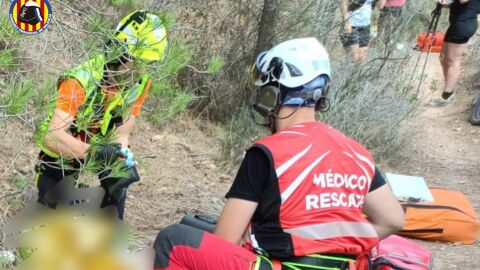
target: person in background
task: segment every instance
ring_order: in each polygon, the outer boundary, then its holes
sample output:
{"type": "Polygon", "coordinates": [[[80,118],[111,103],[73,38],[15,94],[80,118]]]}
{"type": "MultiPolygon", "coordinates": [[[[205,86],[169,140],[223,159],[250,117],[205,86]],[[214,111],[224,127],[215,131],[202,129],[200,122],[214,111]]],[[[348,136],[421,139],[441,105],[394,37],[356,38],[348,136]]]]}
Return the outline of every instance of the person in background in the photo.
{"type": "Polygon", "coordinates": [[[468,42],[477,30],[478,26],[477,16],[480,11],[480,0],[455,0],[448,4],[446,0],[439,0],[438,3],[450,11],[449,18],[450,25],[445,35],[445,38],[440,55],[440,61],[442,68],[445,82],[441,96],[433,99],[425,105],[431,107],[443,107],[451,104],[455,96],[455,89],[460,75],[463,56],[466,51],[468,42]]]}
{"type": "Polygon", "coordinates": [[[381,9],[378,22],[378,31],[379,35],[389,39],[388,32],[398,27],[406,2],[406,0],[387,0],[383,9],[381,9]]]}
{"type": "Polygon", "coordinates": [[[380,9],[384,7],[386,0],[342,0],[341,11],[344,24],[344,30],[340,37],[344,48],[350,51],[354,57],[355,61],[359,61],[365,58],[370,40],[373,8],[376,7],[380,9]]]}
{"type": "Polygon", "coordinates": [[[331,127],[315,120],[316,112],[329,110],[328,91],[331,78],[331,73],[328,53],[315,38],[303,38],[286,41],[258,55],[255,66],[259,73],[254,88],[256,95],[251,107],[255,122],[269,128],[272,134],[256,142],[246,153],[233,184],[226,196],[227,200],[213,234],[182,224],[172,225],[160,231],[154,243],[155,255],[154,269],[224,270],[321,269],[352,269],[367,270],[368,264],[367,253],[383,239],[399,230],[404,225],[404,214],[369,152],[359,143],[331,127]]]}

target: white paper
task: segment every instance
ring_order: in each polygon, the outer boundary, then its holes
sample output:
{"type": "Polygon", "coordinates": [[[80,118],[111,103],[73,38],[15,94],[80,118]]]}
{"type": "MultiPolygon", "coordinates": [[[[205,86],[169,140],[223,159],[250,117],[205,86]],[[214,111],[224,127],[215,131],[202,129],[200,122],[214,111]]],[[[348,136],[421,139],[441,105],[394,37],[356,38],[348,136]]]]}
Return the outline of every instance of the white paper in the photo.
{"type": "Polygon", "coordinates": [[[432,195],[423,177],[415,176],[400,175],[398,174],[386,173],[387,182],[388,182],[396,198],[403,201],[426,202],[433,202],[434,200],[432,195]]]}

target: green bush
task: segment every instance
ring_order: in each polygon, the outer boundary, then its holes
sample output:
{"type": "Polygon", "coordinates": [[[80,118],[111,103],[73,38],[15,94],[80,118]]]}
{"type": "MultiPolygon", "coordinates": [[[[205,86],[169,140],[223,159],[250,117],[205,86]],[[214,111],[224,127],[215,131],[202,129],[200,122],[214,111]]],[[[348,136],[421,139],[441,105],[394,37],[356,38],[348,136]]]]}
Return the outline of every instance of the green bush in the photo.
{"type": "Polygon", "coordinates": [[[27,187],[29,183],[29,182],[28,178],[22,175],[15,175],[10,178],[11,185],[12,184],[18,189],[23,189],[27,187]]]}
{"type": "Polygon", "coordinates": [[[223,58],[219,56],[214,56],[211,61],[207,68],[207,73],[212,74],[218,73],[223,67],[225,64],[225,62],[223,58]]]}
{"type": "Polygon", "coordinates": [[[87,29],[90,32],[104,34],[113,31],[115,26],[111,18],[105,17],[104,15],[100,14],[93,14],[89,19],[87,29]]]}
{"type": "Polygon", "coordinates": [[[148,119],[152,122],[157,124],[175,116],[179,113],[185,110],[189,105],[195,98],[195,96],[182,90],[170,82],[157,82],[157,85],[152,86],[152,95],[149,102],[147,103],[148,119]]]}
{"type": "Polygon", "coordinates": [[[233,115],[228,128],[228,132],[223,143],[222,154],[223,161],[228,165],[237,162],[240,158],[239,151],[243,151],[251,146],[252,142],[261,136],[266,136],[269,132],[267,128],[257,125],[253,120],[250,114],[250,110],[245,107],[234,110],[233,115]]]}
{"type": "Polygon", "coordinates": [[[150,92],[149,102],[147,103],[148,119],[153,122],[161,122],[174,116],[180,112],[185,110],[194,99],[195,95],[184,90],[179,86],[177,79],[179,72],[187,66],[193,57],[193,50],[191,45],[187,45],[183,40],[171,40],[169,44],[164,61],[149,69],[153,83],[150,92]]]}
{"type": "Polygon", "coordinates": [[[17,50],[15,49],[5,49],[0,51],[0,69],[3,69],[9,71],[15,70],[19,65],[19,59],[17,55],[17,50]]]}
{"type": "Polygon", "coordinates": [[[118,7],[128,11],[132,11],[140,8],[144,6],[145,4],[145,0],[109,0],[110,4],[116,7],[118,7]]]}
{"type": "MultiPolygon", "coordinates": [[[[342,23],[338,3],[334,1],[307,1],[287,2],[282,8],[283,15],[278,25],[278,33],[274,38],[274,44],[300,36],[314,36],[323,41],[326,48],[329,53],[332,67],[332,86],[330,90],[330,100],[331,106],[328,112],[319,114],[319,119],[327,123],[366,145],[377,158],[388,159],[394,157],[398,149],[409,135],[400,130],[402,121],[409,117],[418,104],[417,95],[414,85],[417,75],[412,74],[412,62],[416,59],[410,50],[400,50],[395,48],[397,43],[408,44],[414,43],[417,33],[409,28],[416,23],[421,24],[413,18],[419,17],[431,11],[423,2],[416,2],[409,4],[401,19],[391,28],[388,36],[377,37],[368,49],[368,57],[361,63],[354,63],[350,54],[341,46],[340,37],[342,23]]],[[[231,132],[225,145],[225,154],[231,156],[233,152],[243,150],[245,145],[249,145],[252,136],[237,136],[235,132],[231,132]]],[[[237,114],[232,116],[230,129],[245,133],[252,124],[247,121],[241,121],[242,117],[237,114]]],[[[238,68],[242,73],[244,69],[238,68]]],[[[425,26],[422,22],[421,27],[425,26]]]]}
{"type": "Polygon", "coordinates": [[[17,29],[15,29],[11,23],[9,16],[5,14],[0,14],[0,41],[1,41],[8,38],[13,38],[18,37],[22,35],[17,29]]]}
{"type": "Polygon", "coordinates": [[[155,71],[154,75],[164,78],[173,76],[177,74],[190,63],[193,57],[193,46],[187,44],[184,40],[180,39],[170,40],[164,61],[155,71]]]}
{"type": "Polygon", "coordinates": [[[2,107],[6,115],[15,115],[25,113],[27,110],[28,104],[32,101],[35,94],[35,90],[33,81],[29,80],[25,80],[27,81],[14,83],[7,87],[6,91],[0,100],[1,107],[2,107]]]}

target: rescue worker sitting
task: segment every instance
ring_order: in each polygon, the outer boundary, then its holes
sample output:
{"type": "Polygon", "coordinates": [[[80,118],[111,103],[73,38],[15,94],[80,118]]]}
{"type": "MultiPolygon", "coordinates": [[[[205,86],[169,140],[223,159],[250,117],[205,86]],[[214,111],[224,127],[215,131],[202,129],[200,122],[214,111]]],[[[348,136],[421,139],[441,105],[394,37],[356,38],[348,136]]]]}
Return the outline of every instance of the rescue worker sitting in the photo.
{"type": "Polygon", "coordinates": [[[403,226],[403,211],[374,163],[372,156],[362,145],[326,124],[315,121],[315,111],[325,111],[328,107],[328,92],[331,75],[328,53],[314,37],[286,41],[257,57],[256,67],[261,74],[255,83],[256,95],[252,108],[264,125],[271,129],[272,135],[257,141],[247,152],[234,181],[226,196],[227,200],[218,221],[215,233],[211,234],[183,224],[172,225],[160,231],[154,244],[156,254],[154,269],[167,269],[367,269],[367,253],[382,239],[394,233],[403,226]]]}
{"type": "Polygon", "coordinates": [[[123,218],[126,190],[129,184],[139,180],[135,167],[133,153],[128,149],[130,136],[135,126],[135,120],[139,115],[152,83],[149,75],[145,73],[138,78],[133,77],[133,65],[140,62],[148,64],[162,59],[167,45],[166,30],[161,19],[155,14],[141,10],[132,13],[122,19],[116,29],[113,40],[109,42],[105,54],[97,56],[78,66],[66,71],[59,79],[56,106],[52,114],[43,124],[37,136],[37,144],[41,150],[36,168],[36,184],[38,188],[38,202],[53,207],[57,206],[54,200],[49,202],[48,191],[53,190],[56,184],[67,176],[78,175],[88,160],[94,160],[98,164],[97,173],[106,192],[102,207],[112,205],[117,207],[119,217],[123,218]],[[112,164],[118,162],[121,157],[132,177],[114,177],[110,175],[112,164]]]}

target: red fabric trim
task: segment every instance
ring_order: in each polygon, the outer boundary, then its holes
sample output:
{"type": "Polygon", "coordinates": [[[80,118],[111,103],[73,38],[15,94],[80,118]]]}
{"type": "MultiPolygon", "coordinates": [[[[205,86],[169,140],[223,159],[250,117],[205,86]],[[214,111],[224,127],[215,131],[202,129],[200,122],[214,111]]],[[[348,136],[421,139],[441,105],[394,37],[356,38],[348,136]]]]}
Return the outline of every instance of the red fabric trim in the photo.
{"type": "Polygon", "coordinates": [[[282,269],[282,265],[281,265],[280,261],[276,260],[272,260],[272,264],[273,264],[272,270],[280,270],[282,269]]]}
{"type": "Polygon", "coordinates": [[[41,10],[41,14],[43,19],[41,23],[41,27],[43,27],[45,25],[46,13],[47,7],[45,3],[44,4],[44,0],[41,0],[41,6],[40,4],[41,10]]]}
{"type": "Polygon", "coordinates": [[[155,270],[174,270],[197,269],[222,270],[226,269],[233,270],[247,270],[251,268],[252,263],[254,263],[256,259],[256,255],[240,246],[235,245],[209,233],[204,233],[203,239],[198,249],[189,246],[179,245],[175,246],[171,251],[169,255],[169,266],[166,268],[158,268],[155,270]]]}

